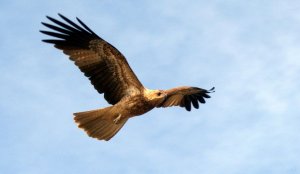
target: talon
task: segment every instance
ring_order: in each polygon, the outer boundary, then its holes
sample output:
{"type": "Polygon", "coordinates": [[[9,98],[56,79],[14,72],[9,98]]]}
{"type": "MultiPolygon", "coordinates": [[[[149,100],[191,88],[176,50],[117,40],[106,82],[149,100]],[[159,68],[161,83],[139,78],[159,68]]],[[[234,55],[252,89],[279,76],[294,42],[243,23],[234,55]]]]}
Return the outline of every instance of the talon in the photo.
{"type": "Polygon", "coordinates": [[[121,114],[120,114],[112,121],[116,124],[118,124],[118,123],[121,119],[121,114]]]}

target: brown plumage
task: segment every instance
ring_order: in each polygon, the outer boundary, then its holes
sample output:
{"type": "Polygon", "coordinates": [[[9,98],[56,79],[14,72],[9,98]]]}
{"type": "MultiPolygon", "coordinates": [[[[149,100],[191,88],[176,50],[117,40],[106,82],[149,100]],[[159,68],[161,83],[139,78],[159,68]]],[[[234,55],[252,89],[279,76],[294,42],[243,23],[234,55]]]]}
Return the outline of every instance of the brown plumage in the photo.
{"type": "Polygon", "coordinates": [[[48,16],[46,17],[56,25],[41,23],[53,31],[39,31],[47,35],[55,37],[55,39],[51,39],[43,40],[44,42],[52,44],[69,56],[70,60],[74,61],[75,65],[83,72],[85,76],[89,78],[94,87],[100,94],[104,93],[104,98],[112,105],[106,108],[84,112],[74,113],[74,119],[78,126],[87,132],[88,135],[99,140],[109,140],[120,130],[129,118],[143,114],[151,110],[156,107],[165,107],[176,106],[185,107],[189,112],[193,105],[197,110],[199,107],[199,103],[205,103],[204,98],[210,98],[209,93],[214,92],[214,88],[207,90],[195,87],[179,87],[167,90],[150,90],[144,87],[133,72],[124,56],[115,48],[110,44],[98,36],[79,19],[77,18],[79,25],[60,14],[58,15],[66,22],[64,23],[48,16]]]}

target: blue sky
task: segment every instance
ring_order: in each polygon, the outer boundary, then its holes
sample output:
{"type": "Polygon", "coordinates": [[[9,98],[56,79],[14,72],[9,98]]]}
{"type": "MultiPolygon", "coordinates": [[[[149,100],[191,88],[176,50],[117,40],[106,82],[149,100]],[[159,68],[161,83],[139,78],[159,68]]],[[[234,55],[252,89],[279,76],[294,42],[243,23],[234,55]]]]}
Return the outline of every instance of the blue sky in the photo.
{"type": "Polygon", "coordinates": [[[143,1],[118,1],[114,0],[92,1],[65,0],[59,1],[15,1],[1,0],[0,7],[1,41],[0,77],[1,83],[0,120],[0,173],[24,174],[41,173],[45,174],[62,173],[120,173],[129,174],[153,173],[250,174],[281,173],[292,174],[300,173],[300,113],[299,109],[300,97],[299,91],[300,56],[300,2],[291,0],[268,0],[238,1],[234,0],[222,1],[218,0],[204,1],[181,0],[143,1]],[[109,142],[100,141],[90,138],[74,124],[72,113],[109,106],[101,95],[97,94],[89,82],[71,62],[59,51],[40,41],[47,37],[38,32],[43,27],[39,22],[46,21],[45,14],[56,18],[58,11],[71,19],[79,17],[99,35],[119,49],[126,57],[142,83],[149,88],[165,89],[183,85],[197,86],[205,88],[216,87],[216,93],[198,110],[187,112],[181,108],[156,109],[142,116],[131,119],[119,133],[109,142]]]}

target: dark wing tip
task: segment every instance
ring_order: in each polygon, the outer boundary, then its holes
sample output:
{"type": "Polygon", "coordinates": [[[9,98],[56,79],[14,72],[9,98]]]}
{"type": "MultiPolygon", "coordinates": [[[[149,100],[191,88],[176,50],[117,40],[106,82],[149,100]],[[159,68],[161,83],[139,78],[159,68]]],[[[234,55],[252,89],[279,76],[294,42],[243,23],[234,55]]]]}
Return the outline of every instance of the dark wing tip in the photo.
{"type": "Polygon", "coordinates": [[[209,90],[205,90],[204,92],[200,93],[202,97],[207,98],[211,98],[211,96],[207,94],[210,93],[214,93],[215,91],[215,87],[214,87],[209,90]]]}
{"type": "Polygon", "coordinates": [[[77,21],[88,31],[92,34],[100,38],[97,34],[96,34],[83,22],[77,17],[76,16],[77,21]]]}
{"type": "Polygon", "coordinates": [[[64,16],[60,13],[58,13],[56,14],[62,18],[66,17],[64,16]]]}
{"type": "Polygon", "coordinates": [[[209,90],[206,91],[209,93],[211,93],[215,92],[215,87],[213,87],[209,90]]]}
{"type": "Polygon", "coordinates": [[[192,102],[190,98],[188,97],[190,96],[185,96],[184,99],[184,104],[185,108],[187,111],[191,111],[191,102],[192,102]]]}
{"type": "MultiPolygon", "coordinates": [[[[210,88],[212,89],[206,90],[200,88],[196,88],[201,90],[197,93],[189,96],[190,100],[190,103],[193,104],[194,108],[198,109],[199,107],[199,106],[198,102],[202,104],[205,104],[206,103],[205,98],[211,98],[210,94],[209,96],[208,93],[212,93],[215,92],[215,87],[210,88]]],[[[191,111],[187,109],[190,109],[186,107],[187,110],[189,111],[191,111]]]]}
{"type": "Polygon", "coordinates": [[[55,20],[55,19],[47,15],[46,14],[46,18],[50,20],[51,21],[55,20]]]}
{"type": "Polygon", "coordinates": [[[199,104],[197,98],[195,96],[191,95],[192,96],[189,96],[194,107],[194,108],[198,109],[199,108],[199,104]]]}
{"type": "Polygon", "coordinates": [[[54,37],[54,39],[50,39],[42,40],[44,42],[48,43],[53,44],[62,48],[69,47],[73,47],[88,48],[89,46],[89,42],[94,39],[102,39],[98,36],[90,29],[84,24],[84,26],[82,21],[78,24],[75,23],[66,17],[59,13],[58,12],[58,16],[63,20],[59,20],[46,15],[46,18],[52,22],[52,24],[44,23],[46,22],[42,22],[40,23],[49,29],[49,31],[41,30],[39,31],[42,33],[49,36],[54,37]],[[81,23],[82,26],[80,26],[81,23]]]}
{"type": "Polygon", "coordinates": [[[49,39],[45,39],[41,41],[43,42],[53,44],[55,44],[60,41],[63,42],[62,40],[49,39]]]}

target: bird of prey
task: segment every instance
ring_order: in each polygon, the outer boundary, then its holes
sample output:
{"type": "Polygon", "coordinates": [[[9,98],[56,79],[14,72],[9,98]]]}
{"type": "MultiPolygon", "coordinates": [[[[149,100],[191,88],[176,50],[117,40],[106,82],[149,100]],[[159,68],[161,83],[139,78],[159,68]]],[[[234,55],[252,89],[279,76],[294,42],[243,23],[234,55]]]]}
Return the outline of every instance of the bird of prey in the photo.
{"type": "Polygon", "coordinates": [[[122,128],[129,118],[141,115],[151,110],[156,107],[164,107],[177,106],[184,107],[187,111],[191,110],[192,106],[197,109],[199,108],[199,103],[205,104],[205,98],[210,98],[209,93],[214,92],[214,88],[207,90],[201,88],[195,87],[184,86],[166,90],[152,90],[144,87],[130,67],[125,57],[113,46],[94,33],[91,29],[78,18],[79,25],[64,16],[58,13],[62,20],[58,20],[48,16],[45,16],[54,23],[52,24],[42,22],[43,25],[52,30],[48,31],[40,30],[41,33],[54,37],[54,39],[41,40],[47,43],[53,44],[58,49],[62,50],[89,79],[94,87],[100,94],[104,94],[104,97],[111,106],[105,108],[83,112],[74,113],[74,119],[80,129],[81,128],[91,137],[108,141],[122,128]]]}

